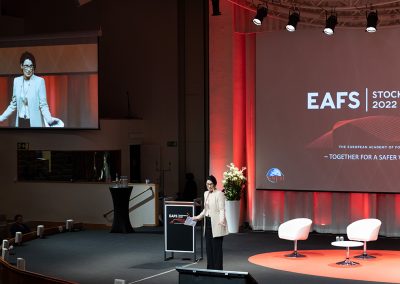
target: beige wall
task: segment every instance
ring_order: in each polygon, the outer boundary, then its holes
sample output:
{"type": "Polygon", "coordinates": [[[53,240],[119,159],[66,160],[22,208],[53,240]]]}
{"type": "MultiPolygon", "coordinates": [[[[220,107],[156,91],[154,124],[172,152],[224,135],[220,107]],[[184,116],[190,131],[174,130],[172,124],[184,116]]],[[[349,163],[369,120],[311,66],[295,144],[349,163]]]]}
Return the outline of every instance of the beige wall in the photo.
{"type": "Polygon", "coordinates": [[[122,175],[129,173],[129,145],[140,143],[144,135],[144,123],[140,120],[101,120],[100,126],[102,130],[70,131],[42,131],[38,132],[32,131],[0,131],[0,140],[3,144],[0,149],[1,163],[0,187],[1,201],[1,212],[11,218],[17,213],[22,213],[27,220],[59,221],[68,218],[72,218],[78,221],[93,223],[103,223],[102,214],[112,208],[112,203],[107,183],[75,183],[53,182],[17,182],[17,142],[29,143],[29,150],[121,150],[122,175]]]}

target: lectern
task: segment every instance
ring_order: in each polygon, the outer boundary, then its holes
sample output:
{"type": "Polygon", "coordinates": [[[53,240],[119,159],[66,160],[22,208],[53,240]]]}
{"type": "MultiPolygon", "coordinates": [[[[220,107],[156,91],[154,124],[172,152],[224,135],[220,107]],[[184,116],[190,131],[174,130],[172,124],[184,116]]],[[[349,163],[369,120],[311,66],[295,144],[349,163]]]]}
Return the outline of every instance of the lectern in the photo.
{"type": "Polygon", "coordinates": [[[193,253],[193,262],[203,258],[203,240],[201,235],[203,231],[203,227],[201,224],[201,229],[199,230],[201,243],[200,242],[201,248],[200,246],[201,257],[197,259],[196,230],[196,226],[189,226],[185,225],[185,221],[188,215],[193,216],[195,215],[195,202],[175,201],[164,201],[164,237],[165,241],[164,260],[169,260],[174,258],[174,252],[187,253],[193,253]],[[167,257],[168,252],[171,253],[171,257],[167,257]]]}
{"type": "Polygon", "coordinates": [[[135,232],[130,222],[129,213],[129,201],[133,186],[122,187],[110,186],[109,188],[112,197],[114,209],[114,215],[111,233],[130,233],[135,232]]]}

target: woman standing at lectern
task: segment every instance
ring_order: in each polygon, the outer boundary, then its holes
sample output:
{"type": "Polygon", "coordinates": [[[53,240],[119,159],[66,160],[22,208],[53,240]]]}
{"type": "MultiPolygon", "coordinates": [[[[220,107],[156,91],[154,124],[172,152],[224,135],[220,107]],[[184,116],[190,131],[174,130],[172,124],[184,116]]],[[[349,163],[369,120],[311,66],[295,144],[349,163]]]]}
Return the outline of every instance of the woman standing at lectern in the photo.
{"type": "Polygon", "coordinates": [[[225,196],[223,192],[216,189],[217,181],[213,175],[209,175],[206,180],[206,186],[208,190],[204,192],[204,208],[200,214],[192,218],[195,220],[201,220],[205,217],[205,232],[207,259],[207,269],[222,270],[223,268],[223,250],[222,252],[223,237],[229,233],[226,225],[225,210],[225,196]]]}

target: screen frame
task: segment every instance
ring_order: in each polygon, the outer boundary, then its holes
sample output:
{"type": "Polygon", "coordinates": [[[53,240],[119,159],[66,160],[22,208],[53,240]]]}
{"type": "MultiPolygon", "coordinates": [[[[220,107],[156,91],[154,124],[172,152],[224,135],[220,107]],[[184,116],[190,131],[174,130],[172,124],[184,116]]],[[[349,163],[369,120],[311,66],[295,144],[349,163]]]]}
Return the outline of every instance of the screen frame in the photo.
{"type": "MultiPolygon", "coordinates": [[[[400,191],[392,191],[388,188],[386,189],[379,190],[379,186],[372,189],[368,189],[368,190],[360,188],[360,190],[352,190],[354,189],[344,187],[338,190],[334,190],[327,188],[322,189],[320,188],[317,189],[313,188],[308,188],[303,186],[291,188],[284,188],[274,187],[267,184],[265,185],[260,185],[256,186],[256,190],[279,191],[303,192],[322,192],[345,193],[373,193],[396,194],[400,191]]],[[[257,159],[261,159],[257,153],[256,149],[255,162],[257,167],[257,159]]],[[[256,124],[255,128],[257,132],[257,124],[264,125],[256,119],[255,124],[256,124]]],[[[255,94],[256,103],[255,104],[257,107],[257,94],[255,94]]],[[[256,60],[256,64],[261,63],[256,60]]],[[[314,31],[307,31],[311,33],[314,31]]],[[[258,77],[257,73],[255,76],[258,77]]],[[[273,69],[270,65],[269,67],[273,69]]],[[[255,134],[257,137],[257,133],[255,134]]],[[[257,174],[256,176],[255,178],[257,178],[257,174]]],[[[390,32],[390,30],[387,31],[390,32]]],[[[256,80],[257,82],[257,77],[256,80]]]]}
{"type": "MultiPolygon", "coordinates": [[[[49,34],[39,34],[8,37],[4,37],[0,38],[0,48],[26,47],[39,46],[73,45],[84,44],[97,44],[97,76],[99,77],[100,70],[99,69],[99,40],[102,35],[101,30],[93,31],[72,32],[49,34]]],[[[68,131],[93,130],[100,130],[99,97],[99,80],[97,80],[97,125],[92,127],[31,127],[27,128],[17,127],[0,127],[0,131],[25,131],[42,132],[42,131],[50,133],[68,131]]],[[[67,73],[69,72],[52,73],[40,72],[38,76],[44,76],[53,75],[53,76],[74,74],[78,74],[80,73],[67,73]]],[[[17,74],[8,74],[8,77],[22,75],[19,73],[17,74]]],[[[7,77],[3,75],[0,77],[7,77]]]]}

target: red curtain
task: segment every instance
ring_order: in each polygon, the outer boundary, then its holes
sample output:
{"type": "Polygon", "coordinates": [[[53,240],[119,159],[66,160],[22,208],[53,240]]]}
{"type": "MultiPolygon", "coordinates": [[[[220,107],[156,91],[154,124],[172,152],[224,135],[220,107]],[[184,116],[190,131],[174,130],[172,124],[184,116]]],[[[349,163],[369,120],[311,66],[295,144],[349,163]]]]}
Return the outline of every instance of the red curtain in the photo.
{"type": "Polygon", "coordinates": [[[246,166],[248,180],[245,205],[246,217],[254,229],[276,230],[280,223],[288,219],[298,217],[310,217],[314,223],[314,229],[321,232],[343,233],[349,223],[357,219],[376,217],[383,221],[380,233],[390,236],[396,236],[400,235],[398,228],[400,224],[400,194],[394,194],[311,192],[279,191],[256,191],[254,183],[255,175],[255,107],[256,32],[284,29],[284,24],[274,19],[269,20],[267,24],[259,28],[249,24],[254,16],[253,11],[247,10],[231,1],[220,1],[220,8],[223,16],[214,17],[210,16],[210,115],[210,169],[213,174],[221,178],[226,165],[233,161],[238,167],[246,166]]]}

